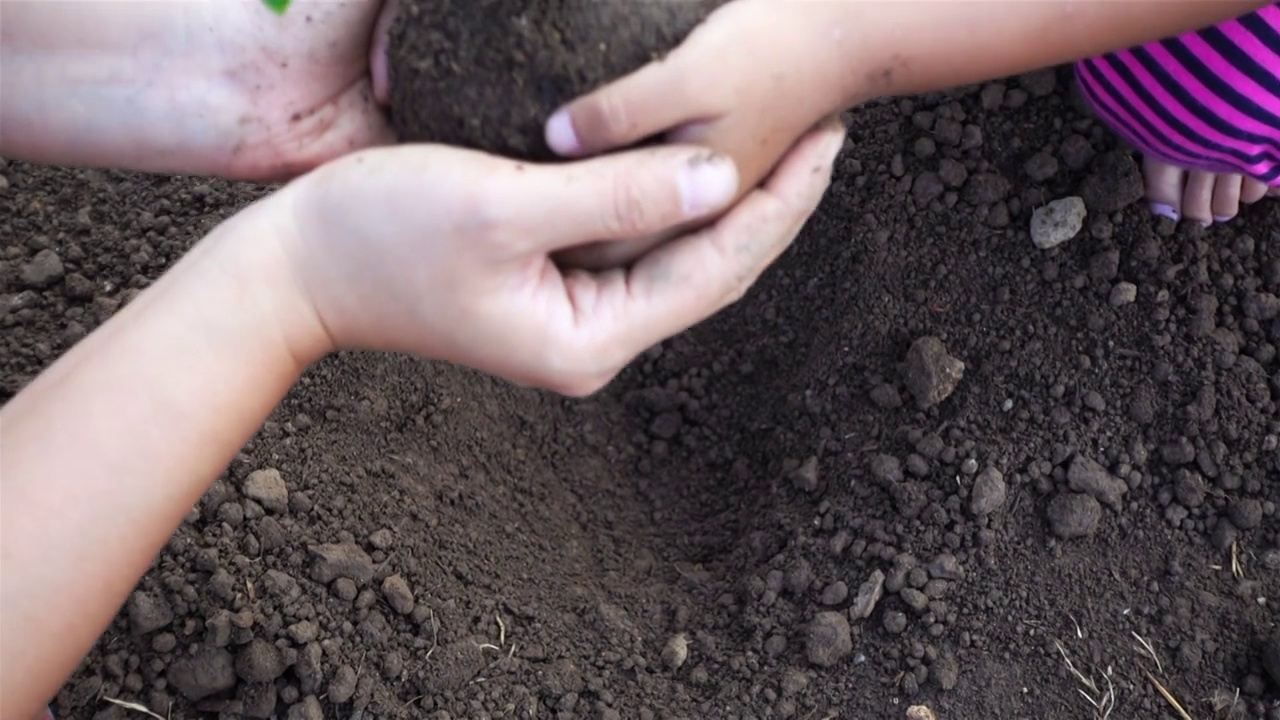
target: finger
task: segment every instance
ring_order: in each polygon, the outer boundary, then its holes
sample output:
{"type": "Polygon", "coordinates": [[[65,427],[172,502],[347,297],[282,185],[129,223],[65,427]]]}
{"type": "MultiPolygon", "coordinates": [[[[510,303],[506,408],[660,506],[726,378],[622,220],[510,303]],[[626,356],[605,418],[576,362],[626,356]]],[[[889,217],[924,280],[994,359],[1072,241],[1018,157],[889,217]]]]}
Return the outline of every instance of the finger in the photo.
{"type": "Polygon", "coordinates": [[[761,274],[790,245],[814,211],[828,188],[834,159],[844,144],[844,127],[837,121],[828,122],[805,136],[782,161],[763,187],[751,193],[712,227],[670,242],[641,259],[612,291],[620,296],[606,306],[613,311],[607,315],[579,313],[584,324],[603,324],[592,333],[602,341],[597,354],[614,359],[620,366],[644,349],[703,320],[739,299],[761,274]]]}
{"type": "Polygon", "coordinates": [[[386,0],[379,14],[371,44],[369,60],[374,97],[379,105],[385,107],[390,104],[391,81],[389,53],[391,28],[398,9],[398,0],[386,0]]]}
{"type": "Polygon", "coordinates": [[[710,218],[727,207],[738,194],[739,176],[733,159],[705,148],[669,146],[645,149],[574,162],[532,166],[516,165],[508,177],[512,184],[503,216],[534,245],[531,250],[551,252],[596,241],[629,239],[654,234],[680,224],[710,218]]]}
{"type": "Polygon", "coordinates": [[[554,152],[567,157],[581,157],[631,146],[640,141],[686,123],[704,119],[710,112],[706,98],[693,92],[689,81],[690,73],[682,72],[679,49],[665,58],[651,62],[630,74],[572,101],[552,114],[544,126],[545,141],[554,152]]]}

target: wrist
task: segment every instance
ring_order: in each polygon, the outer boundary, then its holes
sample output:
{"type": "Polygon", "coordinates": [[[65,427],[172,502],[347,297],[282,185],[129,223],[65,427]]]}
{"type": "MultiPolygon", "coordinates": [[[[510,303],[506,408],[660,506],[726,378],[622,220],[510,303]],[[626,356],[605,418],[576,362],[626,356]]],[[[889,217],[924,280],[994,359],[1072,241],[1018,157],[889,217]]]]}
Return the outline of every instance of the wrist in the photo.
{"type": "Polygon", "coordinates": [[[298,373],[336,349],[299,277],[293,258],[298,257],[301,241],[291,218],[291,187],[287,187],[245,208],[222,224],[206,239],[208,272],[221,287],[219,292],[231,302],[224,319],[237,324],[244,339],[268,348],[276,348],[281,362],[289,362],[298,373]]]}

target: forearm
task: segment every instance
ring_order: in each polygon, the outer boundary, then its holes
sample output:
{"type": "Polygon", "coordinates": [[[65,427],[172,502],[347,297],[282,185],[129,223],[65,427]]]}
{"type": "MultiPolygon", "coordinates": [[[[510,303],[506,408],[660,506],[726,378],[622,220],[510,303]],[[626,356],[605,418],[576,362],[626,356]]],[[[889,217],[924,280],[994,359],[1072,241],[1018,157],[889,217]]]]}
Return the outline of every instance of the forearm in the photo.
{"type": "Polygon", "coordinates": [[[224,161],[228,149],[217,145],[229,121],[219,109],[229,104],[229,88],[208,59],[207,38],[194,29],[209,8],[205,3],[97,2],[50,2],[7,0],[0,5],[0,156],[48,164],[121,168],[154,172],[215,173],[224,161]]]}
{"type": "Polygon", "coordinates": [[[0,413],[3,452],[0,456],[0,565],[4,570],[0,589],[0,668],[0,717],[30,718],[70,673],[109,623],[150,563],[197,500],[264,420],[312,357],[297,357],[295,339],[282,334],[280,321],[295,312],[266,290],[281,281],[261,235],[270,231],[257,205],[221,226],[154,285],[25,388],[0,413]]]}
{"type": "Polygon", "coordinates": [[[794,0],[801,3],[813,3],[827,34],[827,83],[835,107],[846,108],[875,97],[923,93],[1004,77],[1118,50],[1222,22],[1266,5],[1266,0],[1035,0],[1024,2],[997,0],[958,2],[951,0],[794,0]]]}

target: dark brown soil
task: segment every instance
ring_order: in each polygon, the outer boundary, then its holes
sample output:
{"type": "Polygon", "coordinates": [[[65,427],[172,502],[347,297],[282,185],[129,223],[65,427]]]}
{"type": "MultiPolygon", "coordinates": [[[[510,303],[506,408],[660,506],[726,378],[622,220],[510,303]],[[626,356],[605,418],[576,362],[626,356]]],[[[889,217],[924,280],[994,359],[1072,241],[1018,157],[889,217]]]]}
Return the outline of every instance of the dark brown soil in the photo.
{"type": "MultiPolygon", "coordinates": [[[[1072,101],[1062,73],[1044,72],[949,93],[871,104],[851,114],[851,139],[828,198],[797,244],[738,306],[645,354],[599,397],[575,402],[439,364],[363,354],[340,354],[315,366],[179,529],[114,625],[54,703],[63,718],[138,718],[102,698],[138,702],[171,717],[392,718],[902,718],[918,703],[945,720],[1094,718],[1067,661],[1116,702],[1110,718],[1176,718],[1152,681],[1169,690],[1195,718],[1280,718],[1280,515],[1280,206],[1266,202],[1207,232],[1154,219],[1142,205],[1132,158],[1072,101]],[[1047,252],[1029,240],[1030,214],[1048,201],[1081,194],[1090,210],[1079,236],[1047,252]]],[[[0,169],[0,370],[6,397],[161,273],[204,231],[264,191],[260,187],[7,164],[0,169]]]]}
{"type": "Polygon", "coordinates": [[[563,103],[634,70],[674,48],[710,12],[726,0],[682,0],[678,2],[601,2],[597,0],[401,0],[391,32],[389,54],[392,79],[391,111],[395,132],[405,142],[442,142],[524,159],[552,160],[557,158],[546,146],[542,132],[547,117],[563,103]]]}

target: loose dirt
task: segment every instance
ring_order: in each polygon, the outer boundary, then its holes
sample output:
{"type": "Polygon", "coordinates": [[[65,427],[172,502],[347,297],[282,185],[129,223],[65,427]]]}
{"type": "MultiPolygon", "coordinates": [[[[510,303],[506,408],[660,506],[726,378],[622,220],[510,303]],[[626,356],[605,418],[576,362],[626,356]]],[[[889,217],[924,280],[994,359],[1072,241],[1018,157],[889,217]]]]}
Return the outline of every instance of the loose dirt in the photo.
{"type": "Polygon", "coordinates": [[[556,159],[543,140],[544,121],[559,105],[639,68],[674,48],[704,17],[726,0],[622,3],[576,0],[401,0],[391,33],[389,59],[392,75],[391,114],[395,131],[402,141],[442,142],[535,160],[556,159]]]}
{"type": "MultiPolygon", "coordinates": [[[[1280,205],[1263,202],[1224,227],[1177,227],[1146,212],[1133,158],[1079,108],[1062,68],[948,93],[869,104],[850,114],[851,134],[830,194],[795,246],[736,307],[648,352],[598,397],[575,402],[439,364],[364,354],[337,354],[314,367],[179,528],[114,624],[53,704],[61,718],[140,718],[104,698],[142,703],[164,717],[397,718],[1093,718],[1156,718],[1177,717],[1157,683],[1195,717],[1280,718],[1280,414],[1280,205]],[[1030,239],[1031,215],[1051,201],[1079,195],[1087,212],[1077,234],[1046,250],[1030,239]]],[[[132,298],[214,224],[266,191],[260,186],[0,164],[0,369],[4,399],[132,298]]],[[[568,89],[551,88],[545,104],[512,109],[526,129],[491,142],[514,144],[531,137],[528,123],[568,89]]],[[[442,77],[440,94],[469,109],[498,106],[469,100],[442,77]]],[[[477,137],[455,125],[449,138],[477,137]]]]}

